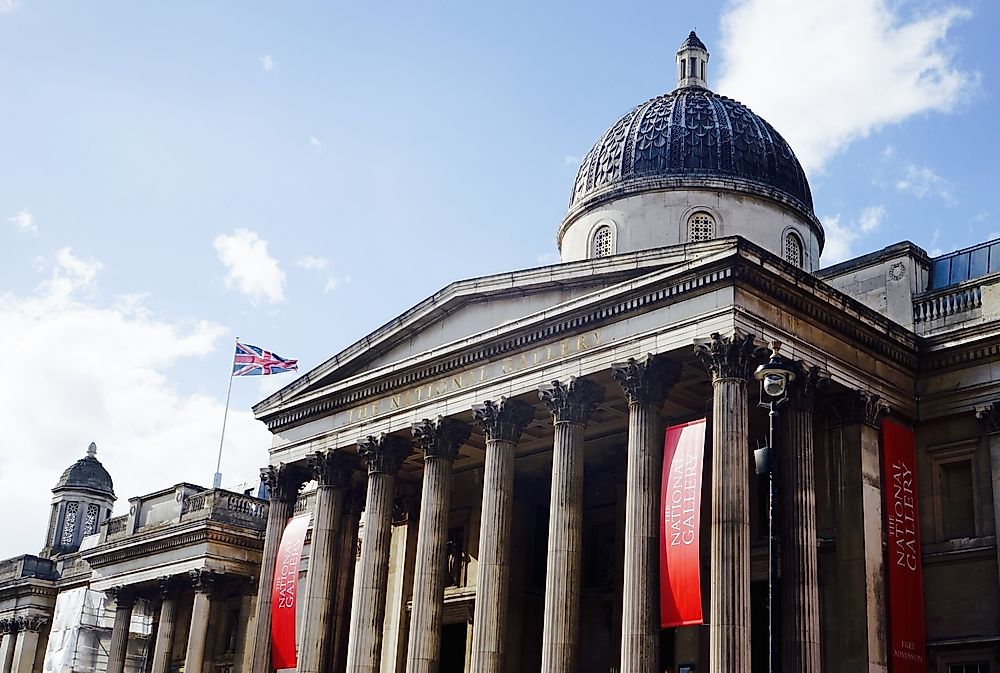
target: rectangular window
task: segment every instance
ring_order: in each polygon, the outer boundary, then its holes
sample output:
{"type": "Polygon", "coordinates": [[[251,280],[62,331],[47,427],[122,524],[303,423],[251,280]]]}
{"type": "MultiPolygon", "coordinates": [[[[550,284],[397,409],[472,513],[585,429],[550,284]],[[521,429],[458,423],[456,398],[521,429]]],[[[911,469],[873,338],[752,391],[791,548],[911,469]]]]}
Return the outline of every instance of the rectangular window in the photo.
{"type": "Polygon", "coordinates": [[[975,278],[986,275],[988,272],[989,247],[981,247],[970,252],[970,263],[969,278],[975,278]]]}
{"type": "Polygon", "coordinates": [[[968,538],[976,537],[972,464],[971,459],[940,464],[941,492],[942,529],[945,539],[968,538]]]}
{"type": "Polygon", "coordinates": [[[969,253],[964,253],[952,257],[950,280],[950,284],[956,284],[969,279],[969,253]]]}
{"type": "Polygon", "coordinates": [[[682,79],[686,78],[686,61],[682,60],[680,62],[680,78],[682,79]]]}
{"type": "Polygon", "coordinates": [[[948,668],[948,673],[990,673],[990,667],[988,662],[977,662],[975,663],[970,663],[950,664],[948,668]]]}
{"type": "Polygon", "coordinates": [[[951,257],[935,259],[933,262],[931,271],[930,290],[939,289],[949,285],[951,257]]]}
{"type": "Polygon", "coordinates": [[[995,243],[990,246],[989,274],[990,273],[1000,272],[1000,243],[995,243]]]}
{"type": "Polygon", "coordinates": [[[705,67],[705,63],[703,60],[701,63],[701,79],[706,79],[705,67]]]}
{"type": "Polygon", "coordinates": [[[695,57],[690,57],[689,62],[690,60],[689,71],[692,77],[697,77],[697,63],[695,57]]]}

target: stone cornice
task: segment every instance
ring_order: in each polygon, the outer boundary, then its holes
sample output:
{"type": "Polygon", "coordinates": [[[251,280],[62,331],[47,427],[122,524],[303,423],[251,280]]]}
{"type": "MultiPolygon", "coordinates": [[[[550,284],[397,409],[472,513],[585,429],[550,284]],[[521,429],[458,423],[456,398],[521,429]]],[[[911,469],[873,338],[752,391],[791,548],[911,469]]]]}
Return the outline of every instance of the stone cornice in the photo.
{"type": "Polygon", "coordinates": [[[132,559],[149,556],[208,542],[214,542],[237,548],[258,551],[263,549],[263,535],[252,531],[240,532],[233,532],[232,527],[203,521],[194,522],[189,526],[179,526],[171,531],[158,530],[156,534],[145,537],[139,535],[126,538],[88,550],[85,554],[85,559],[93,569],[132,559]]]}

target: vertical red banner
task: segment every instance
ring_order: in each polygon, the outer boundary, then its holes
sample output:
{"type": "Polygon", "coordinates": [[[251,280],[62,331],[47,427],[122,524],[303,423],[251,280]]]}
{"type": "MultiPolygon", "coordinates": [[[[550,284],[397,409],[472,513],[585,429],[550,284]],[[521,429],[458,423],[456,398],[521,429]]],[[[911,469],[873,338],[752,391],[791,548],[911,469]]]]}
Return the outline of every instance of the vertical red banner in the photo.
{"type": "Polygon", "coordinates": [[[923,591],[916,472],[916,457],[914,433],[910,430],[887,419],[882,422],[883,458],[883,492],[887,532],[890,668],[893,673],[922,673],[926,671],[923,591]]]}
{"type": "Polygon", "coordinates": [[[661,626],[665,628],[703,623],[702,603],[700,587],[700,508],[704,455],[705,419],[667,428],[665,438],[661,488],[660,564],[660,602],[661,626]]]}
{"type": "Polygon", "coordinates": [[[272,668],[277,669],[295,668],[297,664],[296,647],[296,611],[299,567],[304,540],[309,521],[309,515],[294,517],[287,523],[282,535],[277,556],[272,587],[271,628],[271,650],[272,668]]]}

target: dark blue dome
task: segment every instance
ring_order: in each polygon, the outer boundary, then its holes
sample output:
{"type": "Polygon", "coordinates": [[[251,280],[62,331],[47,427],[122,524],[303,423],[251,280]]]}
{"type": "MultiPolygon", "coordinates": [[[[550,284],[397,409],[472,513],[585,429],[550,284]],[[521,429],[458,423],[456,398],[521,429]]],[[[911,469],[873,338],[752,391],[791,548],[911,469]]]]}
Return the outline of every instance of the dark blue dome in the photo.
{"type": "Polygon", "coordinates": [[[63,472],[52,492],[59,492],[63,490],[86,490],[91,491],[114,498],[113,483],[110,475],[104,467],[96,458],[96,445],[92,443],[88,449],[88,455],[77,461],[63,472]]]}
{"type": "Polygon", "coordinates": [[[570,216],[590,207],[640,192],[665,189],[706,188],[748,193],[781,202],[815,223],[811,192],[804,172],[789,145],[773,127],[742,104],[704,88],[687,86],[660,96],[638,106],[612,125],[585,156],[577,175],[570,201],[570,216]]]}

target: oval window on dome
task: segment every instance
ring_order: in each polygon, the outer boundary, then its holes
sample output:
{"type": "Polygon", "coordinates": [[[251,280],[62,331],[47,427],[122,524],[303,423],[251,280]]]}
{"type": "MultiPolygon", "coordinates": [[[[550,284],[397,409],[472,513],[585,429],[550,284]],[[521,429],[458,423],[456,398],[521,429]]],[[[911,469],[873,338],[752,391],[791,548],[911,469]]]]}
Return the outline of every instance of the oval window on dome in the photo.
{"type": "Polygon", "coordinates": [[[788,232],[785,237],[784,244],[784,259],[798,268],[803,268],[803,245],[801,240],[796,233],[788,232]]]}
{"type": "Polygon", "coordinates": [[[605,224],[600,226],[595,230],[592,241],[591,258],[607,257],[614,254],[614,233],[610,225],[605,224]]]}
{"type": "Polygon", "coordinates": [[[688,238],[689,242],[694,242],[710,240],[716,237],[715,228],[715,220],[708,212],[700,211],[691,215],[688,220],[688,238]]]}

